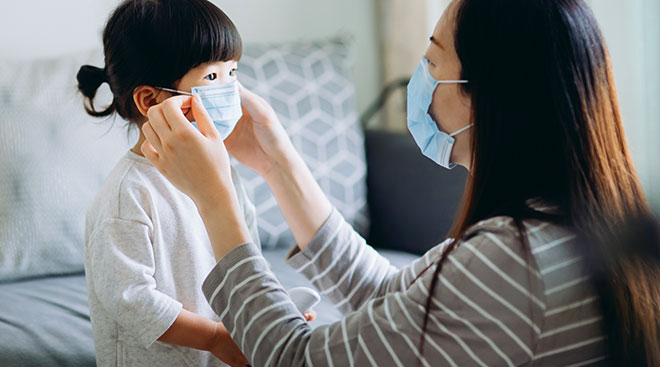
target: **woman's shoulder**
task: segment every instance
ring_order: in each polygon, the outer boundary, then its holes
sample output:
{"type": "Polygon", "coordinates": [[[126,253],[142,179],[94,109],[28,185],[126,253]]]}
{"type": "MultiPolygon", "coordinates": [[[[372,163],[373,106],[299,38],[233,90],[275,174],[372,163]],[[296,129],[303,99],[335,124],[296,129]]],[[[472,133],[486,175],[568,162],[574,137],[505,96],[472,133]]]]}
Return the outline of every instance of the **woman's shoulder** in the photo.
{"type": "Polygon", "coordinates": [[[518,221],[509,216],[496,216],[478,222],[469,228],[463,237],[464,241],[477,237],[486,237],[492,240],[499,240],[508,243],[519,242],[523,240],[527,243],[533,252],[538,248],[563,239],[566,241],[577,238],[575,234],[570,228],[548,220],[538,219],[525,219],[518,221]]]}
{"type": "Polygon", "coordinates": [[[581,260],[582,256],[579,245],[579,237],[569,228],[547,220],[531,219],[522,220],[519,225],[512,217],[498,216],[481,221],[470,228],[460,242],[458,247],[469,247],[470,251],[466,251],[473,255],[477,253],[504,267],[516,263],[530,269],[549,286],[557,282],[553,280],[548,283],[548,278],[556,278],[554,274],[558,271],[562,274],[561,279],[571,273],[570,278],[578,278],[584,275],[584,268],[581,260]]]}

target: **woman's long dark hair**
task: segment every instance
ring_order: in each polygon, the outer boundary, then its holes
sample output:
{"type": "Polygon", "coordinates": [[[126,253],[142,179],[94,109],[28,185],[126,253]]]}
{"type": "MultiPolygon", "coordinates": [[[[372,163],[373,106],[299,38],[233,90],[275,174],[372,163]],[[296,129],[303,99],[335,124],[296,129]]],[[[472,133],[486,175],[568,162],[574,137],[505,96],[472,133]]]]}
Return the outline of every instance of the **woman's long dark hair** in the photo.
{"type": "Polygon", "coordinates": [[[85,109],[90,115],[98,117],[108,116],[115,112],[125,119],[138,124],[143,119],[136,107],[133,98],[135,88],[142,85],[171,87],[191,69],[206,62],[240,60],[242,52],[242,44],[240,36],[234,24],[220,9],[207,0],[125,0],[117,7],[109,18],[103,33],[103,41],[105,60],[105,68],[100,68],[88,65],[82,66],[77,75],[78,87],[85,99],[85,109]],[[113,97],[112,103],[103,109],[98,110],[94,103],[94,98],[99,87],[104,82],[109,84],[113,97]]]}
{"type": "Polygon", "coordinates": [[[592,12],[583,0],[458,0],[455,4],[455,48],[462,66],[462,78],[471,81],[463,85],[472,102],[472,121],[475,125],[471,132],[472,161],[462,209],[450,233],[454,240],[438,261],[428,298],[423,329],[426,333],[431,303],[439,273],[448,255],[471,226],[482,220],[496,216],[511,216],[521,232],[521,245],[527,247],[522,220],[542,216],[527,206],[528,199],[539,199],[557,206],[561,215],[557,222],[572,228],[585,239],[583,249],[599,296],[606,329],[609,358],[613,365],[636,363],[660,366],[658,323],[660,312],[660,246],[657,236],[632,246],[628,237],[617,235],[632,218],[649,218],[650,212],[626,143],[608,51],[592,12]]]}

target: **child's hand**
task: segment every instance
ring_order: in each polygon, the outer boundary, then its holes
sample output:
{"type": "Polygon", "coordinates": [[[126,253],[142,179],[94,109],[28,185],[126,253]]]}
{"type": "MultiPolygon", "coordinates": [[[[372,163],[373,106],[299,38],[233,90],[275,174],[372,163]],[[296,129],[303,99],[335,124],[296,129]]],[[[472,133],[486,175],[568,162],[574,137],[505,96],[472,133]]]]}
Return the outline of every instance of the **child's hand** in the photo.
{"type": "Polygon", "coordinates": [[[209,349],[212,354],[219,359],[232,367],[244,367],[250,365],[247,359],[235,343],[222,323],[217,323],[216,335],[209,349]]]}
{"type": "Polygon", "coordinates": [[[303,315],[306,321],[309,322],[310,322],[316,319],[317,318],[317,314],[315,310],[313,309],[311,309],[307,312],[303,313],[303,315]]]}

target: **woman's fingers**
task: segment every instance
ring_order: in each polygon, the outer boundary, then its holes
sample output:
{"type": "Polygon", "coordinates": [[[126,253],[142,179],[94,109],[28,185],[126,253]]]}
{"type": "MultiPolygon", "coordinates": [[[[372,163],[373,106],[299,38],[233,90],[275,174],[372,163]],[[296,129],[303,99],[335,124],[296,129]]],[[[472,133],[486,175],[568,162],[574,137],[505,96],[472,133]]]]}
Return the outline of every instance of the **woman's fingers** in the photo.
{"type": "Polygon", "coordinates": [[[146,138],[149,143],[150,141],[152,148],[154,148],[156,152],[161,151],[162,151],[162,144],[159,137],[153,129],[153,128],[150,122],[145,122],[142,127],[142,131],[146,138]]]}
{"type": "Polygon", "coordinates": [[[256,94],[246,88],[239,82],[239,92],[241,99],[241,104],[245,113],[245,110],[251,117],[257,121],[263,122],[269,118],[269,114],[275,114],[271,106],[262,98],[256,94]]]}
{"type": "Polygon", "coordinates": [[[159,156],[158,152],[154,149],[153,145],[148,141],[150,140],[145,140],[141,146],[141,151],[148,160],[157,167],[157,163],[159,158],[159,156]]]}
{"type": "MultiPolygon", "coordinates": [[[[190,110],[192,97],[188,96],[174,96],[164,101],[159,105],[166,123],[168,126],[169,130],[174,131],[190,128],[188,121],[183,110],[190,110]]],[[[160,131],[156,130],[160,136],[160,131]]]]}
{"type": "MultiPolygon", "coordinates": [[[[164,152],[163,149],[169,147],[173,144],[177,144],[177,140],[173,135],[174,131],[189,129],[193,131],[192,127],[183,125],[190,125],[183,111],[190,111],[191,105],[191,97],[185,96],[175,96],[168,99],[157,105],[150,107],[147,113],[148,122],[144,124],[142,130],[145,136],[150,143],[152,149],[161,156],[164,152]]],[[[148,151],[151,150],[146,147],[148,151]]]]}
{"type": "Polygon", "coordinates": [[[147,117],[150,124],[155,134],[158,138],[162,146],[162,142],[170,137],[171,133],[171,129],[163,113],[162,108],[162,102],[161,104],[150,107],[147,112],[147,117]]]}
{"type": "Polygon", "coordinates": [[[193,117],[197,124],[199,130],[204,136],[209,137],[215,137],[218,135],[218,131],[216,129],[210,116],[204,107],[202,102],[199,96],[194,96],[191,103],[192,113],[193,117]]]}

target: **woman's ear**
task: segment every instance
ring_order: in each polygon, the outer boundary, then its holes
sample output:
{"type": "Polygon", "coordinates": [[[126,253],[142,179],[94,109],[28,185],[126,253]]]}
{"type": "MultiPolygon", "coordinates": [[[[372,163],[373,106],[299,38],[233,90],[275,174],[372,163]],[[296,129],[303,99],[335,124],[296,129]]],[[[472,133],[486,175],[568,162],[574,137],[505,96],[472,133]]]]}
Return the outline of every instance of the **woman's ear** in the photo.
{"type": "Polygon", "coordinates": [[[143,116],[147,117],[147,112],[150,107],[159,103],[158,96],[160,91],[152,87],[143,85],[138,87],[134,89],[133,95],[134,101],[138,110],[143,116]]]}

